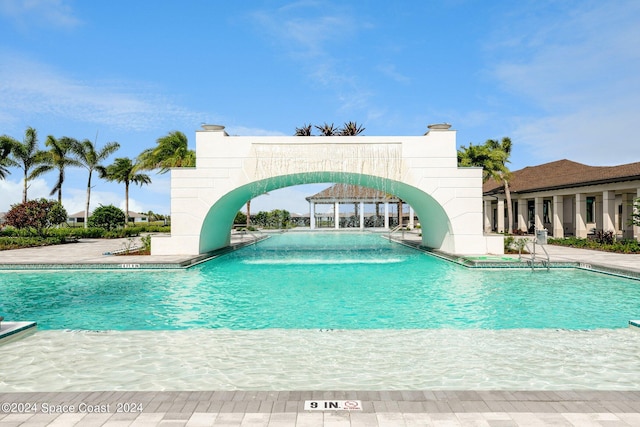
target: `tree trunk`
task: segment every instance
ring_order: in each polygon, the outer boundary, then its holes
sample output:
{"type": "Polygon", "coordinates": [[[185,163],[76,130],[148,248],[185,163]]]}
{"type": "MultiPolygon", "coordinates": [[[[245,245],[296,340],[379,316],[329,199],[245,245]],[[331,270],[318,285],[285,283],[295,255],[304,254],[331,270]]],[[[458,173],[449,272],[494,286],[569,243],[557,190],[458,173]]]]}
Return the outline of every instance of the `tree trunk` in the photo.
{"type": "Polygon", "coordinates": [[[247,203],[247,210],[246,227],[249,228],[250,226],[250,217],[251,213],[250,209],[251,205],[251,200],[248,200],[247,203]]]}
{"type": "Polygon", "coordinates": [[[28,189],[27,180],[27,176],[25,173],[24,180],[23,195],[22,202],[25,203],[27,202],[27,187],[28,189]]]}
{"type": "Polygon", "coordinates": [[[508,234],[509,234],[513,233],[514,229],[513,223],[513,219],[512,204],[510,191],[508,183],[508,181],[504,180],[503,179],[504,184],[505,196],[507,205],[508,225],[508,234]]]}
{"type": "Polygon", "coordinates": [[[89,175],[87,187],[87,193],[85,210],[84,215],[84,229],[88,228],[88,220],[90,205],[90,201],[91,181],[91,172],[90,170],[89,175]]]}
{"type": "Polygon", "coordinates": [[[129,198],[129,183],[125,183],[125,227],[128,227],[129,223],[129,214],[128,216],[129,206],[128,200],[129,198]]]}

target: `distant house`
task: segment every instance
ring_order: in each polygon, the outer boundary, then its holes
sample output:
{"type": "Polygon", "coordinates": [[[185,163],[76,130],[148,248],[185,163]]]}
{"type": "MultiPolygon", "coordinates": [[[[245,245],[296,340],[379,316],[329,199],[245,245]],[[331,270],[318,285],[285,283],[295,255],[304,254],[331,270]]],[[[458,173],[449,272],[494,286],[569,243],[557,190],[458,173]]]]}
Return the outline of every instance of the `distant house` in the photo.
{"type": "MultiPolygon", "coordinates": [[[[84,215],[85,211],[84,210],[68,216],[67,222],[69,226],[76,227],[84,227],[84,215]]],[[[129,223],[139,224],[140,223],[148,223],[148,215],[129,211],[129,223]]],[[[88,215],[91,216],[92,212],[88,215]]]]}
{"type": "MultiPolygon", "coordinates": [[[[640,235],[640,227],[630,225],[633,201],[640,196],[640,162],[625,164],[617,166],[590,166],[564,159],[515,171],[509,183],[512,205],[514,232],[529,232],[545,229],[554,237],[563,237],[569,235],[583,238],[597,230],[612,231],[620,237],[638,239],[640,235]]],[[[484,184],[483,189],[485,231],[503,232],[508,225],[503,184],[490,180],[484,184]]]]}

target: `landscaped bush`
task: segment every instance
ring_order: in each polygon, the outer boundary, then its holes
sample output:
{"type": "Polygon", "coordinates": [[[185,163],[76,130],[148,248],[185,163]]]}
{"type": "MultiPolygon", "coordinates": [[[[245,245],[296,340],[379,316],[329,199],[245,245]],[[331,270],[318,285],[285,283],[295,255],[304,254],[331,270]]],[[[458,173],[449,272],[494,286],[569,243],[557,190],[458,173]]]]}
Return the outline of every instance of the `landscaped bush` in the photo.
{"type": "Polygon", "coordinates": [[[65,239],[57,237],[36,237],[33,236],[29,237],[0,237],[0,250],[4,250],[43,246],[54,245],[65,243],[65,239]]]}
{"type": "Polygon", "coordinates": [[[98,207],[88,219],[88,225],[91,227],[96,227],[111,230],[125,226],[125,213],[120,209],[112,205],[98,207]]]}
{"type": "Polygon", "coordinates": [[[640,243],[634,239],[629,239],[614,241],[610,243],[606,243],[611,241],[606,235],[604,238],[598,239],[592,239],[572,237],[568,237],[561,239],[551,238],[547,239],[549,244],[585,249],[599,250],[603,251],[621,253],[640,253],[640,243]]]}
{"type": "Polygon", "coordinates": [[[44,199],[32,200],[23,203],[12,205],[5,217],[6,224],[15,228],[30,231],[32,235],[42,235],[46,229],[65,222],[67,218],[67,211],[57,202],[44,199]]]}

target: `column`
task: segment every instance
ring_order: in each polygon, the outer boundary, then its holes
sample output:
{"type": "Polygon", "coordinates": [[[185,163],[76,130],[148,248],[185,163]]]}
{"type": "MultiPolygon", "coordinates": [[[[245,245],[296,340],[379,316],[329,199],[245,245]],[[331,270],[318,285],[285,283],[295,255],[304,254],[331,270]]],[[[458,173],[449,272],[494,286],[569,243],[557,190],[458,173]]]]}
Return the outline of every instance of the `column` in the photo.
{"type": "Polygon", "coordinates": [[[634,237],[633,230],[633,226],[630,222],[632,218],[634,197],[634,193],[623,193],[622,196],[622,236],[626,239],[630,239],[634,237]]]}
{"type": "Polygon", "coordinates": [[[339,209],[339,202],[334,202],[334,227],[335,229],[339,229],[340,222],[339,209]]]}
{"type": "Polygon", "coordinates": [[[586,198],[584,194],[580,193],[575,195],[575,236],[579,238],[587,238],[586,219],[586,198]]]}
{"type": "Polygon", "coordinates": [[[414,210],[412,206],[409,206],[409,227],[410,229],[414,229],[414,217],[415,215],[414,210]]]}
{"type": "MultiPolygon", "coordinates": [[[[640,226],[636,225],[633,228],[633,236],[636,240],[640,240],[640,226]]],[[[638,188],[636,192],[636,198],[640,199],[640,188],[638,188]]]]}
{"type": "Polygon", "coordinates": [[[543,209],[544,199],[541,197],[535,197],[534,202],[534,206],[535,226],[536,230],[540,230],[544,229],[543,216],[543,209]]]}
{"type": "Polygon", "coordinates": [[[492,224],[491,219],[492,207],[491,200],[484,200],[484,229],[485,233],[490,233],[492,230],[492,224]]]}
{"type": "Polygon", "coordinates": [[[518,209],[517,228],[522,231],[526,232],[528,230],[527,221],[527,215],[528,205],[526,199],[518,199],[518,209]]]}
{"type": "Polygon", "coordinates": [[[602,231],[613,231],[615,235],[616,228],[615,219],[615,191],[604,191],[602,194],[603,204],[602,208],[603,212],[602,231]]]}
{"type": "Polygon", "coordinates": [[[499,233],[503,233],[505,229],[504,221],[505,219],[504,211],[505,209],[504,200],[502,199],[498,199],[497,204],[497,209],[496,213],[497,217],[497,230],[495,230],[499,233]]]}
{"type": "Polygon", "coordinates": [[[564,238],[564,228],[563,224],[564,220],[564,211],[563,196],[553,195],[553,238],[564,238]]]}
{"type": "Polygon", "coordinates": [[[309,202],[310,206],[310,229],[312,230],[316,228],[315,208],[315,202],[311,201],[309,202]]]}
{"type": "Polygon", "coordinates": [[[603,199],[602,194],[596,194],[595,197],[595,202],[594,209],[595,219],[594,217],[595,222],[595,226],[596,230],[601,229],[602,229],[603,223],[603,199]]]}
{"type": "Polygon", "coordinates": [[[384,227],[387,229],[389,229],[389,203],[387,202],[385,202],[384,207],[384,227]]]}
{"type": "Polygon", "coordinates": [[[362,231],[364,228],[364,202],[360,201],[362,202],[359,202],[359,227],[362,231]]]}

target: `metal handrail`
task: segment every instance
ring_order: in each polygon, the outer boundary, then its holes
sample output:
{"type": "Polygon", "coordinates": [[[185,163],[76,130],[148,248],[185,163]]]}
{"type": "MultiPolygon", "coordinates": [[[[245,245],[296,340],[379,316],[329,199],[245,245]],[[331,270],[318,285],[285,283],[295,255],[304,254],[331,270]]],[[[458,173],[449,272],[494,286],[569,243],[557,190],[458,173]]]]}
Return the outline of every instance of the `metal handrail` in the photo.
{"type": "Polygon", "coordinates": [[[404,240],[404,235],[405,229],[403,225],[401,224],[398,225],[389,231],[388,238],[389,241],[391,241],[391,237],[393,233],[398,231],[398,230],[402,229],[402,237],[404,240]]]}
{"type": "MultiPolygon", "coordinates": [[[[530,252],[531,258],[526,261],[531,267],[533,272],[535,270],[536,256],[536,245],[537,241],[533,239],[532,244],[532,249],[533,248],[530,252]]],[[[544,245],[538,244],[542,249],[546,256],[546,259],[541,259],[540,261],[544,268],[545,266],[549,272],[550,266],[550,257],[548,253],[544,247],[544,245]]],[[[522,260],[522,256],[521,249],[519,249],[519,260],[522,260]]],[[[527,241],[524,246],[529,251],[529,246],[527,241]]]]}

